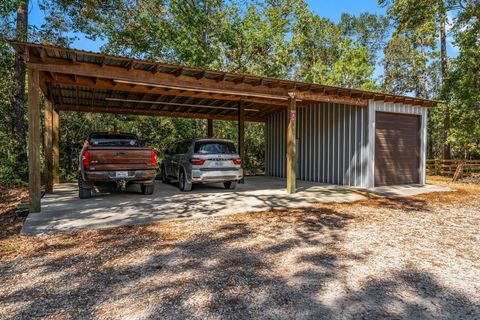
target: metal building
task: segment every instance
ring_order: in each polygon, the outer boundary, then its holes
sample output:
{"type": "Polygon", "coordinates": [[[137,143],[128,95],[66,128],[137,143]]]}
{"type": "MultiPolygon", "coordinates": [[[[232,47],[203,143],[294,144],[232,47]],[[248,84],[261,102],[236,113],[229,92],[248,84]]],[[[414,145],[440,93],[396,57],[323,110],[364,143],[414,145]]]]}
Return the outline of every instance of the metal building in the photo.
{"type": "MultiPolygon", "coordinates": [[[[296,128],[297,144],[297,179],[331,184],[346,185],[370,188],[376,186],[398,184],[425,184],[425,161],[427,108],[400,103],[369,100],[367,107],[333,103],[314,103],[297,107],[297,124],[296,128]],[[381,127],[375,126],[380,121],[381,127]]],[[[266,173],[271,176],[286,177],[286,139],[287,111],[282,111],[269,116],[267,121],[266,138],[266,173]]]]}

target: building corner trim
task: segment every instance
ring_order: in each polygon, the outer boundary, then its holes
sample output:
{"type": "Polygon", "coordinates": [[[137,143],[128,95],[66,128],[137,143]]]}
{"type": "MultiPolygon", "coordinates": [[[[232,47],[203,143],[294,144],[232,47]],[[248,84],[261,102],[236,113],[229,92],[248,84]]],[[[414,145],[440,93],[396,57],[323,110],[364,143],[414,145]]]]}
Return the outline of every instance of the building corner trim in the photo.
{"type": "Polygon", "coordinates": [[[375,100],[369,100],[368,107],[368,114],[367,118],[368,128],[367,134],[368,140],[367,149],[368,147],[368,158],[366,166],[367,170],[366,175],[366,183],[364,187],[369,188],[374,188],[375,166],[375,114],[376,116],[375,109],[375,100]]]}

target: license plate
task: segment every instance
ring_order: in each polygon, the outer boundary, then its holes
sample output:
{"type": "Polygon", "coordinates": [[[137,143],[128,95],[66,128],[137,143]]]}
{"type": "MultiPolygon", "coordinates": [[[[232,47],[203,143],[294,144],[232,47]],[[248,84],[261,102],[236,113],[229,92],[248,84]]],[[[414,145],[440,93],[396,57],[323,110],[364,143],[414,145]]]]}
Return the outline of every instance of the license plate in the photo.
{"type": "Polygon", "coordinates": [[[215,167],[219,167],[223,166],[223,162],[221,161],[215,161],[215,167]]]}
{"type": "Polygon", "coordinates": [[[116,173],[116,177],[119,178],[123,178],[128,177],[128,172],[126,171],[117,171],[116,173]]]}

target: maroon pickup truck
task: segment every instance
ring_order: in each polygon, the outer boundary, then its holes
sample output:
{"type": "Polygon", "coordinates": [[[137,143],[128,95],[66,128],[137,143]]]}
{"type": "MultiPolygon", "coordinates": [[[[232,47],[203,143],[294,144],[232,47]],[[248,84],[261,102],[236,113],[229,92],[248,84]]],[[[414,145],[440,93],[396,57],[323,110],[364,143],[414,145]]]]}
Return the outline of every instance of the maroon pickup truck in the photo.
{"type": "Polygon", "coordinates": [[[118,133],[92,133],[84,144],[80,153],[78,174],[79,196],[82,199],[91,197],[92,189],[97,185],[108,183],[115,183],[119,189],[125,190],[128,184],[140,184],[141,190],[143,194],[152,194],[154,190],[154,183],[156,175],[157,155],[153,149],[145,147],[141,147],[136,136],[132,134],[118,133]]]}

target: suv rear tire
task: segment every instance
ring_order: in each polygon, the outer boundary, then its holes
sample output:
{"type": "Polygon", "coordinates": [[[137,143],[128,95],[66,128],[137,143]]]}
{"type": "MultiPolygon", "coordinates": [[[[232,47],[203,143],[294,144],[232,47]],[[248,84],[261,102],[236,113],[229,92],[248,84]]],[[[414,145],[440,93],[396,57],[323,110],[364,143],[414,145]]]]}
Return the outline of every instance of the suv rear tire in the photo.
{"type": "Polygon", "coordinates": [[[142,194],[146,195],[150,195],[153,194],[154,190],[154,184],[148,184],[150,185],[142,184],[140,185],[142,194]]]}
{"type": "Polygon", "coordinates": [[[234,190],[236,188],[237,184],[237,182],[235,181],[228,181],[223,183],[225,188],[225,189],[234,190]]]}
{"type": "Polygon", "coordinates": [[[181,191],[186,192],[191,191],[192,187],[192,183],[187,181],[187,179],[184,170],[181,170],[179,174],[179,187],[181,191]]]}

